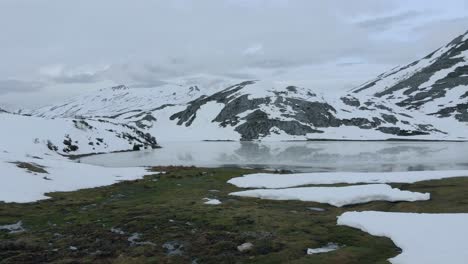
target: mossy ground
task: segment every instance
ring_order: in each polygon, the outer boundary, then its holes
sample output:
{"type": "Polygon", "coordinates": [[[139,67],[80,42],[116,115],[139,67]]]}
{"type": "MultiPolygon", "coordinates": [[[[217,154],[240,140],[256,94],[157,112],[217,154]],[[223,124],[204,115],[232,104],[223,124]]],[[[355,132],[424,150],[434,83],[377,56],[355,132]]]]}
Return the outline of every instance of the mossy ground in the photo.
{"type": "Polygon", "coordinates": [[[274,201],[234,197],[227,195],[239,189],[225,182],[231,178],[256,171],[230,168],[207,169],[201,168],[154,168],[168,172],[162,175],[150,175],[141,180],[130,182],[123,182],[110,186],[64,193],[50,193],[51,199],[29,204],[0,204],[0,225],[15,223],[21,220],[27,231],[13,235],[0,230],[0,263],[306,263],[387,263],[386,259],[397,255],[400,251],[388,238],[374,237],[355,229],[336,225],[336,217],[346,211],[372,210],[414,212],[468,212],[468,177],[425,182],[410,185],[398,184],[393,186],[420,192],[431,192],[431,200],[423,202],[375,202],[338,208],[318,203],[294,201],[274,201]],[[344,246],[337,251],[316,255],[306,255],[306,248],[321,247],[329,242],[334,242],[344,246]],[[182,245],[181,254],[169,254],[163,245],[169,242],[176,246],[182,245]],[[237,246],[250,241],[254,246],[252,250],[242,253],[237,250],[237,246]],[[207,205],[202,202],[204,197],[220,199],[223,203],[219,205],[207,205]],[[307,207],[318,207],[327,209],[323,212],[312,211],[307,207]],[[141,237],[131,242],[127,239],[137,232],[141,237]]]}

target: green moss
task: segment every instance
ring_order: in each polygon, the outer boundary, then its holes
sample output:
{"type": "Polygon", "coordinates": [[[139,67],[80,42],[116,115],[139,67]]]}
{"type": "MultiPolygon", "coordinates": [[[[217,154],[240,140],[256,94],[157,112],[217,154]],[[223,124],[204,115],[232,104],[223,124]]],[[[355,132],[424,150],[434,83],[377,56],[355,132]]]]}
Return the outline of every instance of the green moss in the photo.
{"type": "Polygon", "coordinates": [[[29,204],[0,204],[0,224],[10,224],[22,220],[27,231],[22,233],[10,234],[0,231],[0,263],[36,263],[40,262],[57,263],[189,263],[195,260],[199,263],[387,263],[386,259],[396,256],[400,251],[389,239],[371,236],[355,229],[336,225],[336,217],[345,211],[356,210],[373,210],[415,212],[467,212],[468,196],[465,191],[468,186],[468,178],[462,178],[425,182],[409,185],[393,185],[400,188],[432,193],[431,201],[411,203],[403,202],[399,203],[377,202],[340,208],[310,202],[290,201],[274,201],[234,197],[227,194],[240,189],[226,183],[230,178],[255,171],[229,168],[217,169],[189,168],[156,168],[168,172],[163,175],[150,175],[141,180],[120,183],[110,186],[64,193],[50,193],[51,199],[29,204]],[[306,256],[306,249],[322,246],[332,241],[343,246],[339,250],[325,254],[306,256]],[[167,241],[181,247],[182,255],[170,254],[163,246],[167,241]],[[249,241],[255,245],[252,250],[242,253],[237,250],[237,246],[249,241]],[[205,197],[220,199],[224,203],[216,206],[202,204],[205,197]],[[141,237],[132,244],[127,240],[136,232],[141,237]],[[323,212],[311,211],[307,207],[320,207],[327,210],[323,212]]]}

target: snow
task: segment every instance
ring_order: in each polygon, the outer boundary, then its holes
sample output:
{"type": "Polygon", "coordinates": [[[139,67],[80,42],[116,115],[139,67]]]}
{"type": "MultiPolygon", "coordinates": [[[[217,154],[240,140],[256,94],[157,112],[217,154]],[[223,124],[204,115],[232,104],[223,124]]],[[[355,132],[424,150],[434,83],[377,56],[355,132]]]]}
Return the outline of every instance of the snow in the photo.
{"type": "Polygon", "coordinates": [[[23,228],[23,224],[22,221],[18,221],[17,223],[13,224],[4,225],[0,225],[0,231],[3,230],[5,230],[9,232],[10,234],[23,232],[26,230],[23,228]]]}
{"type": "Polygon", "coordinates": [[[453,107],[460,103],[461,101],[460,99],[462,95],[464,95],[468,90],[468,86],[463,85],[459,85],[447,90],[446,89],[446,93],[444,97],[437,98],[431,101],[426,103],[421,107],[421,111],[423,111],[429,113],[435,113],[439,111],[441,104],[445,107],[453,107]]]}
{"type": "Polygon", "coordinates": [[[329,243],[325,246],[320,248],[308,248],[307,251],[307,255],[311,255],[325,253],[331,252],[336,250],[340,248],[339,247],[337,244],[333,243],[329,243]]]}
{"type": "Polygon", "coordinates": [[[419,86],[420,88],[424,88],[429,87],[433,85],[439,80],[445,78],[449,74],[459,67],[463,67],[466,63],[465,62],[461,62],[456,64],[451,67],[442,69],[441,70],[436,72],[431,76],[429,80],[419,86]]]}
{"type": "Polygon", "coordinates": [[[421,193],[406,191],[402,191],[385,184],[370,184],[368,185],[363,185],[339,187],[310,187],[279,189],[256,189],[231,193],[229,195],[245,197],[250,197],[273,200],[295,200],[325,203],[338,207],[353,204],[365,203],[373,201],[411,201],[430,200],[430,194],[426,193],[421,193]]]}
{"type": "Polygon", "coordinates": [[[367,211],[363,212],[347,212],[338,217],[337,225],[344,225],[359,229],[372,235],[389,237],[398,247],[402,249],[402,253],[395,257],[388,260],[394,264],[412,264],[416,263],[433,264],[447,263],[454,264],[463,264],[467,262],[468,256],[468,214],[428,214],[406,213],[397,213],[367,211]]]}
{"type": "Polygon", "coordinates": [[[368,183],[412,183],[429,180],[435,180],[458,177],[468,177],[468,170],[450,170],[448,171],[417,171],[395,172],[340,172],[318,173],[277,174],[262,173],[246,175],[241,177],[233,178],[227,182],[241,188],[284,188],[304,185],[331,184],[338,184],[343,183],[347,184],[368,183]]]}
{"type": "Polygon", "coordinates": [[[204,198],[203,201],[204,199],[204,204],[211,205],[218,205],[222,203],[220,200],[216,199],[204,198]]]}
{"type": "Polygon", "coordinates": [[[323,212],[325,211],[325,209],[317,207],[309,207],[306,209],[312,210],[310,211],[323,212]]]}

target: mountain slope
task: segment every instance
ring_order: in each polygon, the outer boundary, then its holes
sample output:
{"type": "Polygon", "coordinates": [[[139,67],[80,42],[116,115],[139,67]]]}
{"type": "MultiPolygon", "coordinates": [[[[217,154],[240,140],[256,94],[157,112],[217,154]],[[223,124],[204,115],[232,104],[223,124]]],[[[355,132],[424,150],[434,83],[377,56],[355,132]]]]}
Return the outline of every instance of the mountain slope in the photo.
{"type": "Polygon", "coordinates": [[[428,55],[422,59],[405,66],[396,68],[386,73],[382,74],[375,79],[368,82],[357,88],[351,92],[357,96],[362,95],[368,95],[377,97],[394,103],[407,109],[414,109],[422,112],[428,115],[433,115],[440,118],[453,118],[461,122],[468,122],[468,31],[466,33],[456,38],[445,46],[428,55]]]}

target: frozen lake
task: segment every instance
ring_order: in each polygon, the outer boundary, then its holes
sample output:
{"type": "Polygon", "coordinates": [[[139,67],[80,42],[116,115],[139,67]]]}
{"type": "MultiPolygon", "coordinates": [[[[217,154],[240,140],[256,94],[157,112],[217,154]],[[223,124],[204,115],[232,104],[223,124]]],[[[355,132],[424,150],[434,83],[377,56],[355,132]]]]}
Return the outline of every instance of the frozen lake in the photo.
{"type": "Polygon", "coordinates": [[[277,169],[285,169],[306,172],[351,171],[392,171],[453,170],[468,169],[468,142],[391,142],[387,141],[379,142],[338,142],[332,141],[314,142],[309,142],[161,142],[162,149],[134,152],[104,154],[81,158],[81,162],[110,167],[149,166],[162,166],[175,165],[207,167],[223,167],[232,166],[277,169]]]}

